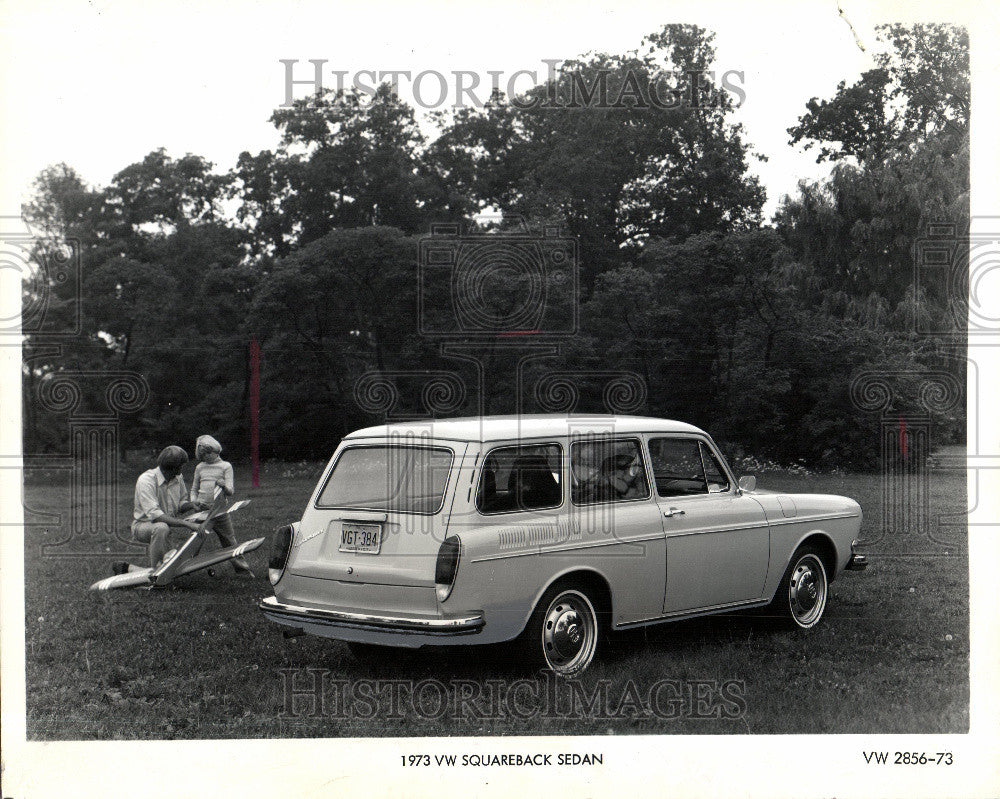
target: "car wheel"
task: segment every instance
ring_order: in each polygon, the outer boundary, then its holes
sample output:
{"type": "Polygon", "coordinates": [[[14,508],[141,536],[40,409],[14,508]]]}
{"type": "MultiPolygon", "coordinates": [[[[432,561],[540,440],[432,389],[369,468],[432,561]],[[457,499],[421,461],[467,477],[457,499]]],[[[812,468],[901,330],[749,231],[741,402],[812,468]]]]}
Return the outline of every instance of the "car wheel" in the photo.
{"type": "Polygon", "coordinates": [[[524,646],[533,665],[553,672],[561,676],[570,676],[582,673],[594,659],[602,633],[601,617],[594,601],[585,589],[565,584],[549,589],[539,602],[525,631],[523,639],[524,646]]]}
{"type": "Polygon", "coordinates": [[[802,629],[810,629],[818,624],[824,613],[829,593],[827,573],[821,555],[816,549],[806,546],[796,551],[787,568],[773,603],[778,613],[793,626],[802,629]]]}

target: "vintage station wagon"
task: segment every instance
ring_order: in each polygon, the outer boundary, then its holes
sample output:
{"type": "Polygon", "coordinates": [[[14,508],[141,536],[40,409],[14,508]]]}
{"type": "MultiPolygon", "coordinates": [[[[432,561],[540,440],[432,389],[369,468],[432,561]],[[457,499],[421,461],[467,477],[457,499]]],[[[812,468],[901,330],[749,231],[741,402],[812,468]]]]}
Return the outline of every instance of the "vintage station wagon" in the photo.
{"type": "Polygon", "coordinates": [[[756,491],[754,477],[736,479],[709,434],[684,423],[640,416],[535,416],[471,418],[392,424],[358,430],[341,441],[300,519],[276,532],[268,572],[275,594],[259,602],[264,615],[296,634],[309,633],[347,641],[360,657],[386,647],[523,642],[525,654],[541,666],[567,676],[587,668],[608,631],[770,604],[793,625],[807,630],[821,621],[830,584],[844,569],[864,569],[866,557],[855,552],[863,514],[857,501],[837,496],[756,491]]]}

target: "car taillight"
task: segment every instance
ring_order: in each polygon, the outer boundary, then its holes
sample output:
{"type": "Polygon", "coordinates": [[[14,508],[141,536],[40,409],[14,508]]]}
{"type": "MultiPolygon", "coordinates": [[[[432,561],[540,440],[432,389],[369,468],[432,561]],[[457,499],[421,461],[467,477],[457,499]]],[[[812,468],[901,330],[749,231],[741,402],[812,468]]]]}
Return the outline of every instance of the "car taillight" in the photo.
{"type": "Polygon", "coordinates": [[[268,578],[272,585],[277,583],[281,578],[288,559],[297,525],[285,525],[277,529],[272,537],[270,558],[268,564],[268,578]]]}
{"type": "Polygon", "coordinates": [[[449,597],[453,587],[459,563],[461,546],[460,539],[456,536],[448,536],[442,544],[439,550],[435,566],[435,581],[438,600],[443,602],[449,597]]]}

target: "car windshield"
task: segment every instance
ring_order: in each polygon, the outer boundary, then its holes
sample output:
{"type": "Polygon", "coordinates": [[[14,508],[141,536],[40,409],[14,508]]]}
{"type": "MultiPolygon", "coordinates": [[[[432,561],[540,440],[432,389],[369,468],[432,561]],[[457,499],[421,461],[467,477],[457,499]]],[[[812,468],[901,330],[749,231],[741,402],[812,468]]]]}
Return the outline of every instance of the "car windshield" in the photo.
{"type": "Polygon", "coordinates": [[[317,507],[336,507],[359,508],[407,513],[435,513],[441,508],[453,458],[452,451],[441,448],[398,446],[360,446],[346,449],[342,452],[317,501],[317,507]]]}

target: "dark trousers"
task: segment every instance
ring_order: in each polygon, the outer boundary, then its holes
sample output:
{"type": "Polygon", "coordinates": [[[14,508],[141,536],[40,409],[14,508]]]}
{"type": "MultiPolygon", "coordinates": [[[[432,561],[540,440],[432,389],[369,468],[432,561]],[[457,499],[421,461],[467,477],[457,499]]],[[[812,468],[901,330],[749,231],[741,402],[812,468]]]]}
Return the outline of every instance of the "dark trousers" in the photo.
{"type": "Polygon", "coordinates": [[[235,535],[231,518],[227,514],[215,518],[209,524],[218,537],[222,548],[227,548],[238,545],[235,535]]]}

